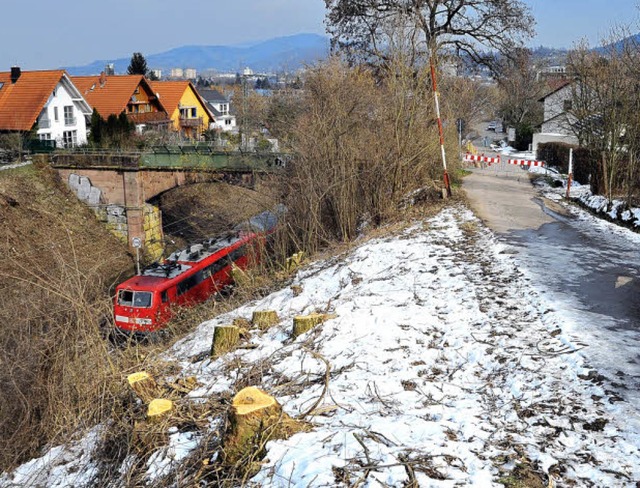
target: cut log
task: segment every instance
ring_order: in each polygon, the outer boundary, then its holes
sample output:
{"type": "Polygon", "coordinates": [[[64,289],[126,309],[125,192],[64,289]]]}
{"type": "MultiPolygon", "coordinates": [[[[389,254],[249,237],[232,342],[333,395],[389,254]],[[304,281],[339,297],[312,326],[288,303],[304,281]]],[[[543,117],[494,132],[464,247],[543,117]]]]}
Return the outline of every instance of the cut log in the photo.
{"type": "Polygon", "coordinates": [[[219,356],[236,348],[239,342],[241,333],[241,329],[232,325],[223,325],[219,326],[216,326],[214,330],[211,352],[211,357],[214,358],[219,356]]]}
{"type": "Polygon", "coordinates": [[[229,422],[229,427],[225,436],[223,460],[225,465],[249,465],[254,461],[261,459],[265,453],[264,447],[267,441],[276,438],[285,438],[305,428],[303,424],[292,419],[283,411],[279,403],[271,396],[256,387],[247,387],[240,391],[233,399],[229,422]]]}
{"type": "Polygon", "coordinates": [[[146,372],[143,371],[131,374],[127,377],[128,383],[137,396],[145,403],[149,402],[160,395],[160,390],[154,379],[146,372]]]}
{"type": "Polygon", "coordinates": [[[259,329],[264,330],[278,323],[279,322],[279,318],[276,311],[268,310],[261,311],[254,311],[252,317],[252,324],[258,327],[259,329]]]}
{"type": "Polygon", "coordinates": [[[168,418],[171,414],[173,410],[173,401],[166,399],[154,399],[148,404],[147,415],[147,421],[152,422],[158,423],[168,418]]]}
{"type": "Polygon", "coordinates": [[[293,322],[293,329],[292,334],[294,338],[307,332],[325,320],[325,314],[314,313],[309,315],[303,316],[298,316],[294,317],[293,322]]]}

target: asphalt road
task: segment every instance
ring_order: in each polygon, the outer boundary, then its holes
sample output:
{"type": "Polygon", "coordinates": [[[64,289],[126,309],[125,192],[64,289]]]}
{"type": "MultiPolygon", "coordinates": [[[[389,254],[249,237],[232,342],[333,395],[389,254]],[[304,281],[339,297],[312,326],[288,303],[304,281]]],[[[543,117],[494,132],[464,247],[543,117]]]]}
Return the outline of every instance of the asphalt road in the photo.
{"type": "Polygon", "coordinates": [[[465,178],[464,185],[474,211],[499,237],[508,247],[519,265],[527,272],[536,288],[542,290],[550,308],[549,312],[573,341],[585,344],[586,348],[581,351],[593,367],[613,383],[618,396],[640,408],[640,252],[640,239],[628,231],[576,217],[576,213],[557,203],[542,198],[530,183],[528,173],[517,168],[500,168],[474,169],[472,174],[465,178]]]}

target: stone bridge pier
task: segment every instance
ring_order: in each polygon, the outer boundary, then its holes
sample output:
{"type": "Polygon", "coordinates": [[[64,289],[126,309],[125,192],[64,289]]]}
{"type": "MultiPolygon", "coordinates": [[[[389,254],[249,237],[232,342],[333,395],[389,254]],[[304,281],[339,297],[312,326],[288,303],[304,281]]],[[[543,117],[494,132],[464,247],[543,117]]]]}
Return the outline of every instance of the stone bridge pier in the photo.
{"type": "Polygon", "coordinates": [[[136,170],[85,168],[57,168],[58,173],[80,200],[84,202],[94,210],[98,218],[119,238],[133,249],[133,238],[139,238],[142,243],[142,249],[145,260],[159,260],[164,252],[164,237],[162,227],[162,214],[160,208],[148,202],[169,189],[188,184],[207,181],[219,181],[224,178],[221,174],[168,170],[136,170]]]}

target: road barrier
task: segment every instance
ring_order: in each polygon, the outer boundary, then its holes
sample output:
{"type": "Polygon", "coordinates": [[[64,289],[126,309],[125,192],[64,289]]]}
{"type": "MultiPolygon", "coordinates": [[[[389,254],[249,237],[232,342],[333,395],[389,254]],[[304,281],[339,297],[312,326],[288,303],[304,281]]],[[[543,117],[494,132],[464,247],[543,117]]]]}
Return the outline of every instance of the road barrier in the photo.
{"type": "Polygon", "coordinates": [[[464,162],[483,162],[489,165],[494,164],[499,164],[501,161],[499,156],[495,157],[489,157],[482,155],[476,155],[467,153],[464,158],[464,162]]]}
{"type": "Polygon", "coordinates": [[[509,159],[508,162],[509,164],[514,165],[540,167],[544,167],[546,162],[542,161],[538,161],[522,159],[509,159]]]}

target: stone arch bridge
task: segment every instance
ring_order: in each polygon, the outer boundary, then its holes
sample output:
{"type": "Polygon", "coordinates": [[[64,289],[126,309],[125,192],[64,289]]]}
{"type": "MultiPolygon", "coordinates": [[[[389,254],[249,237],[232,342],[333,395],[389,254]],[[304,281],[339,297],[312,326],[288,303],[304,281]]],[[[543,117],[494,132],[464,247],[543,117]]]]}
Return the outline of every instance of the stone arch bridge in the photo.
{"type": "Polygon", "coordinates": [[[166,191],[179,186],[207,181],[224,181],[251,187],[257,175],[278,172],[284,168],[284,155],[273,153],[214,152],[194,146],[156,148],[152,151],[144,153],[82,152],[67,152],[53,153],[48,156],[50,165],[70,187],[78,197],[95,211],[98,217],[117,236],[132,248],[136,238],[140,240],[143,253],[147,259],[155,260],[161,257],[164,249],[161,210],[149,201],[166,191]]]}

